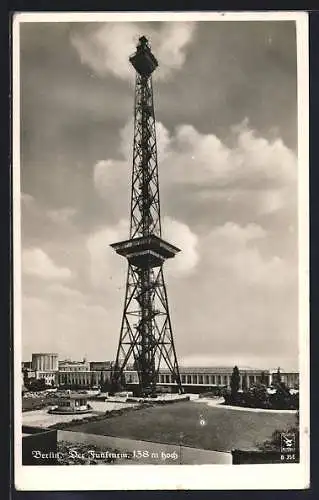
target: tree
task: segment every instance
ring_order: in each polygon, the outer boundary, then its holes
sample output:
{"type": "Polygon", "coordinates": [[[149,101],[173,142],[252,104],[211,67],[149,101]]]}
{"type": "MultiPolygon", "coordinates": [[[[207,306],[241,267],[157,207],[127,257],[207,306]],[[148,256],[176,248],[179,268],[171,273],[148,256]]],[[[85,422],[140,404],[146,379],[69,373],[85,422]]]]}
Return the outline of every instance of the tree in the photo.
{"type": "Polygon", "coordinates": [[[278,384],[281,384],[281,376],[280,367],[278,367],[275,378],[275,382],[278,384]]]}
{"type": "Polygon", "coordinates": [[[112,386],[109,378],[107,378],[100,384],[101,392],[111,392],[112,386]]]}
{"type": "Polygon", "coordinates": [[[262,371],[261,376],[260,383],[263,385],[268,385],[268,381],[266,375],[264,371],[262,371]]]}
{"type": "Polygon", "coordinates": [[[250,389],[251,399],[251,404],[253,407],[260,408],[269,408],[270,404],[266,386],[262,384],[258,384],[250,389]]]}
{"type": "Polygon", "coordinates": [[[45,379],[34,379],[30,385],[30,390],[35,392],[45,390],[46,386],[45,379]]]}
{"type": "Polygon", "coordinates": [[[247,377],[246,373],[244,373],[242,379],[242,389],[244,392],[247,391],[248,387],[247,386],[247,377]]]}
{"type": "Polygon", "coordinates": [[[240,377],[239,370],[237,366],[235,366],[232,373],[230,382],[231,394],[232,399],[235,400],[237,399],[238,391],[240,387],[240,377]]]}

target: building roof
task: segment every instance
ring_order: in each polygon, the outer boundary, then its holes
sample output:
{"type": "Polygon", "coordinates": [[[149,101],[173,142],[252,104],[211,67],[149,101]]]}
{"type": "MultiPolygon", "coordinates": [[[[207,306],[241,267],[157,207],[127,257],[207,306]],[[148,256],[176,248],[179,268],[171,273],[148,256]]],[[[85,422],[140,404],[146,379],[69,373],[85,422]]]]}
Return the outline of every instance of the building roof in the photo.
{"type": "Polygon", "coordinates": [[[59,395],[57,399],[81,399],[81,400],[85,399],[89,399],[87,394],[71,393],[72,394],[67,394],[59,395]]]}
{"type": "Polygon", "coordinates": [[[87,364],[90,363],[86,360],[74,361],[76,360],[59,360],[59,364],[87,364]]]}
{"type": "Polygon", "coordinates": [[[54,357],[58,356],[58,353],[48,352],[43,352],[39,353],[32,353],[32,356],[56,356],[54,357]]]}
{"type": "MultiPolygon", "coordinates": [[[[221,366],[197,366],[193,367],[187,366],[179,366],[179,371],[182,373],[202,373],[227,374],[232,373],[234,367],[233,366],[229,367],[221,366]]],[[[260,374],[263,370],[257,368],[245,367],[238,367],[240,374],[241,372],[246,373],[251,373],[260,372],[260,374]]]]}
{"type": "MultiPolygon", "coordinates": [[[[193,366],[195,367],[187,366],[179,366],[179,370],[181,374],[188,374],[186,373],[193,374],[191,373],[200,374],[231,374],[233,370],[233,367],[229,367],[213,366],[210,367],[206,366],[193,366]]],[[[268,374],[269,370],[264,370],[256,368],[238,367],[240,373],[262,373],[263,371],[268,374]]],[[[159,373],[170,373],[170,370],[167,368],[161,368],[159,373]]],[[[136,371],[132,369],[130,369],[125,371],[136,371]]]]}

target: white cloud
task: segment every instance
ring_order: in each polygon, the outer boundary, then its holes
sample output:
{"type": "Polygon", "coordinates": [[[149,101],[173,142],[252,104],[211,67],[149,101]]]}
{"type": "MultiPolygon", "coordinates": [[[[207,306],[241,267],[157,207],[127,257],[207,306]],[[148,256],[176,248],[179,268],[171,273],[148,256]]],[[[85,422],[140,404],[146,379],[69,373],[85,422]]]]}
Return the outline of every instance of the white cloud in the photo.
{"type": "Polygon", "coordinates": [[[180,69],[183,65],[186,57],[185,52],[194,35],[195,23],[174,22],[176,23],[161,23],[159,31],[148,27],[144,33],[145,27],[140,24],[128,23],[106,23],[99,26],[81,31],[77,31],[72,34],[70,39],[71,43],[76,50],[83,64],[88,65],[93,71],[102,76],[110,73],[119,78],[124,79],[132,78],[134,71],[127,59],[135,50],[139,37],[143,34],[149,38],[154,52],[159,61],[159,67],[155,74],[157,78],[164,79],[168,78],[174,70],[180,69]]]}
{"type": "Polygon", "coordinates": [[[256,224],[249,224],[244,227],[234,223],[227,223],[224,225],[213,229],[207,236],[203,242],[203,245],[208,248],[208,257],[212,267],[218,267],[218,274],[223,273],[225,279],[229,279],[232,282],[237,281],[244,287],[249,287],[253,286],[262,289],[268,288],[275,289],[286,287],[293,284],[295,285],[296,273],[293,266],[278,256],[274,255],[263,255],[260,248],[260,240],[267,239],[267,234],[265,230],[256,224]]]}
{"type": "Polygon", "coordinates": [[[297,173],[296,157],[291,150],[285,146],[281,139],[270,141],[257,135],[252,129],[248,128],[247,122],[244,122],[234,130],[234,146],[230,147],[221,142],[219,138],[212,134],[201,134],[192,125],[182,125],[177,128],[175,134],[171,138],[172,152],[168,159],[172,165],[172,174],[174,179],[194,184],[202,184],[208,181],[238,183],[239,190],[245,184],[247,188],[254,187],[265,190],[268,186],[274,189],[285,187],[296,179],[297,173]]]}
{"type": "Polygon", "coordinates": [[[23,204],[27,207],[29,207],[33,205],[35,200],[33,196],[29,194],[21,192],[21,200],[23,204]]]}
{"type": "Polygon", "coordinates": [[[128,163],[126,162],[109,159],[107,160],[102,160],[96,163],[94,167],[93,176],[95,186],[98,192],[103,196],[107,191],[110,195],[114,194],[114,189],[123,183],[123,177],[127,173],[126,181],[128,178],[128,163]]]}
{"type": "Polygon", "coordinates": [[[90,257],[90,276],[93,287],[104,290],[110,289],[110,278],[112,281],[112,287],[116,288],[116,286],[124,286],[124,279],[121,283],[121,279],[123,276],[123,266],[121,263],[121,259],[109,245],[128,237],[128,226],[127,221],[122,220],[116,225],[112,227],[103,227],[88,236],[87,243],[87,247],[90,257]]]}
{"type": "MultiPolygon", "coordinates": [[[[181,252],[165,263],[164,274],[167,278],[169,299],[175,337],[179,358],[187,360],[204,360],[204,352],[213,352],[213,365],[232,358],[235,364],[262,366],[263,358],[270,364],[292,362],[297,352],[297,268],[295,250],[297,233],[291,233],[297,222],[294,218],[297,165],[295,155],[278,139],[271,141],[259,136],[244,122],[233,129],[227,144],[212,134],[205,134],[188,125],[181,126],[171,133],[161,124],[157,124],[159,151],[159,168],[161,191],[165,197],[162,209],[163,238],[181,248],[181,252]],[[281,216],[288,229],[275,228],[281,216]],[[188,212],[183,221],[183,212],[174,211],[178,205],[188,212]]],[[[96,229],[88,236],[83,236],[85,251],[75,253],[74,263],[87,291],[85,298],[80,292],[60,285],[49,286],[44,296],[48,304],[32,303],[29,311],[25,311],[25,327],[35,340],[39,328],[31,317],[31,311],[44,322],[47,338],[54,339],[54,328],[71,334],[72,339],[80,338],[85,352],[91,352],[87,334],[93,329],[100,343],[105,341],[104,356],[114,356],[121,318],[126,279],[127,262],[110,248],[110,244],[128,237],[128,210],[129,204],[133,126],[131,121],[121,130],[119,149],[122,159],[109,158],[98,162],[94,168],[94,186],[118,223],[96,229]],[[89,304],[93,301],[97,309],[92,309],[89,304]],[[48,319],[55,315],[54,324],[48,319]]],[[[71,271],[59,268],[33,249],[29,255],[24,255],[25,270],[26,274],[66,277],[71,271]]],[[[52,349],[66,352],[70,343],[65,332],[57,345],[52,341],[52,349]]],[[[70,220],[73,214],[67,210],[53,215],[56,221],[70,220]]],[[[43,291],[39,290],[38,296],[43,298],[43,291]]]]}
{"type": "Polygon", "coordinates": [[[189,275],[194,271],[199,260],[198,247],[198,239],[197,235],[193,233],[187,225],[168,217],[164,217],[162,225],[163,227],[163,239],[164,239],[181,249],[181,250],[172,260],[168,260],[165,265],[165,269],[167,273],[175,277],[180,277],[189,275]]]}
{"type": "Polygon", "coordinates": [[[110,320],[109,312],[103,307],[99,305],[90,305],[86,304],[76,296],[70,297],[64,301],[59,297],[52,297],[50,301],[45,297],[37,298],[24,296],[22,304],[22,322],[24,350],[30,358],[32,352],[44,350],[59,353],[60,357],[70,357],[74,359],[80,359],[86,354],[90,360],[96,359],[103,360],[111,357],[114,352],[116,339],[113,331],[109,328],[110,320]],[[94,333],[94,342],[90,341],[94,333]],[[95,348],[98,344],[100,349],[95,348]]]}
{"type": "Polygon", "coordinates": [[[68,287],[59,283],[55,283],[50,285],[47,289],[48,293],[53,296],[62,300],[76,300],[83,301],[84,297],[82,293],[77,290],[73,288],[68,287]]]}
{"type": "MultiPolygon", "coordinates": [[[[163,190],[178,184],[192,188],[197,188],[197,193],[192,195],[194,204],[197,198],[210,200],[214,198],[232,205],[237,212],[239,207],[249,205],[252,216],[276,213],[281,210],[294,208],[296,201],[297,160],[295,154],[278,138],[272,141],[259,136],[247,126],[249,122],[245,121],[232,130],[233,146],[228,145],[212,134],[202,134],[190,125],[180,125],[171,135],[161,123],[157,123],[157,136],[161,186],[163,190]]],[[[99,161],[94,168],[94,183],[101,196],[111,199],[115,188],[124,194],[124,188],[128,196],[131,166],[133,126],[130,120],[120,132],[121,140],[119,149],[126,161],[109,159],[99,161]]],[[[121,197],[116,200],[113,203],[118,203],[121,197]]],[[[128,204],[121,204],[126,209],[128,204]]],[[[117,204],[116,210],[121,210],[117,204]]]]}
{"type": "MultiPolygon", "coordinates": [[[[134,125],[134,119],[132,119],[127,121],[127,122],[121,130],[119,134],[120,138],[119,150],[128,163],[131,169],[131,162],[133,147],[134,125]]],[[[168,131],[162,123],[157,121],[155,125],[156,126],[157,152],[158,156],[161,161],[165,158],[168,153],[170,144],[170,137],[168,131]]]]}
{"type": "MultiPolygon", "coordinates": [[[[121,196],[114,197],[114,190],[118,191],[122,186],[128,193],[130,189],[129,185],[132,167],[133,133],[133,121],[130,119],[120,131],[120,139],[119,150],[125,160],[106,159],[98,161],[93,168],[93,176],[94,184],[99,194],[103,197],[107,196],[111,198],[116,205],[119,202],[128,208],[128,204],[123,204],[123,200],[121,196]]],[[[167,130],[162,123],[156,122],[157,146],[157,150],[160,160],[165,159],[169,153],[170,143],[171,141],[167,130]]]]}
{"type": "Polygon", "coordinates": [[[33,248],[31,249],[25,249],[22,254],[22,267],[23,271],[26,275],[30,275],[49,280],[52,279],[63,280],[67,279],[71,277],[71,270],[65,267],[60,267],[56,265],[53,261],[42,249],[38,248],[33,248]]]}
{"type": "MultiPolygon", "coordinates": [[[[126,261],[114,252],[110,245],[111,244],[128,238],[129,229],[127,220],[124,219],[114,226],[104,227],[89,235],[87,242],[87,247],[90,257],[90,274],[92,285],[98,289],[109,291],[116,288],[124,291],[125,283],[126,261]]],[[[172,259],[166,262],[164,269],[171,277],[180,277],[187,276],[194,271],[199,260],[198,247],[198,238],[190,229],[187,225],[169,217],[164,217],[163,222],[163,238],[183,250],[172,259]]]]}
{"type": "Polygon", "coordinates": [[[65,207],[65,208],[54,210],[48,210],[47,214],[50,220],[57,224],[66,224],[70,222],[77,212],[78,211],[74,208],[70,207],[65,207]]]}

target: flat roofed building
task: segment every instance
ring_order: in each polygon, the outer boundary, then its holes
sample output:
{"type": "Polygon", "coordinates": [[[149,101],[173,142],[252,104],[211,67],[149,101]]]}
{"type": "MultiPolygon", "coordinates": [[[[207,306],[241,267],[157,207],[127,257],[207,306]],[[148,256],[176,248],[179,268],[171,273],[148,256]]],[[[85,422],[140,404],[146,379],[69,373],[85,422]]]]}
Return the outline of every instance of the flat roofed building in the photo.
{"type": "Polygon", "coordinates": [[[60,396],[57,400],[56,405],[48,411],[51,413],[63,414],[67,414],[86,413],[91,411],[91,407],[88,403],[88,398],[82,395],[76,394],[69,394],[64,396],[60,396]]]}
{"type": "MultiPolygon", "coordinates": [[[[292,388],[299,388],[299,372],[295,371],[285,371],[280,369],[280,379],[287,387],[292,388]]],[[[278,378],[278,371],[276,370],[271,370],[270,373],[271,383],[275,384],[277,382],[278,378]]]]}
{"type": "Polygon", "coordinates": [[[103,370],[99,371],[95,370],[95,371],[86,370],[84,371],[76,371],[73,370],[69,371],[59,371],[58,376],[58,382],[59,386],[65,387],[92,388],[97,388],[103,383],[110,379],[110,371],[103,370]]]}
{"type": "Polygon", "coordinates": [[[59,372],[66,371],[66,372],[70,372],[72,371],[77,372],[90,371],[90,364],[85,358],[81,361],[74,361],[67,359],[59,361],[59,367],[58,365],[59,372]]]}
{"type": "Polygon", "coordinates": [[[56,353],[33,353],[32,356],[32,369],[36,371],[43,371],[47,372],[51,371],[53,372],[58,370],[58,354],[56,353]]]}
{"type": "MultiPolygon", "coordinates": [[[[230,387],[231,378],[234,367],[205,367],[201,366],[195,367],[186,367],[180,366],[180,372],[182,385],[186,388],[195,389],[199,391],[217,387],[230,387]]],[[[240,378],[240,388],[249,387],[264,381],[267,386],[272,385],[274,372],[270,370],[265,370],[248,367],[238,367],[240,378]]],[[[167,370],[163,369],[159,371],[158,380],[158,386],[174,386],[176,385],[172,378],[171,373],[167,370]]],[[[281,376],[282,381],[290,388],[294,388],[299,380],[299,373],[295,372],[287,373],[282,371],[281,376]]],[[[132,369],[125,372],[125,379],[127,384],[133,385],[138,383],[138,373],[132,369]]]]}
{"type": "Polygon", "coordinates": [[[89,364],[91,372],[92,371],[109,371],[112,369],[112,365],[111,361],[91,361],[89,364]]]}

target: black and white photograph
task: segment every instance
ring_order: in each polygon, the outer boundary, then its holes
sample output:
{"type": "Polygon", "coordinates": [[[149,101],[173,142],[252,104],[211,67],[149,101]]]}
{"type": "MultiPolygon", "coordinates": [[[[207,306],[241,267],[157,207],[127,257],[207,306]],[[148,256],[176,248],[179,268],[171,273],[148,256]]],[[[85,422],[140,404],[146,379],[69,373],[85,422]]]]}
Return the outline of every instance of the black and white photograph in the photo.
{"type": "Polygon", "coordinates": [[[221,489],[236,488],[307,488],[309,484],[309,447],[308,134],[308,52],[307,13],[195,13],[151,13],[18,13],[13,20],[13,105],[14,329],[15,479],[18,490],[85,489],[221,489]]]}

